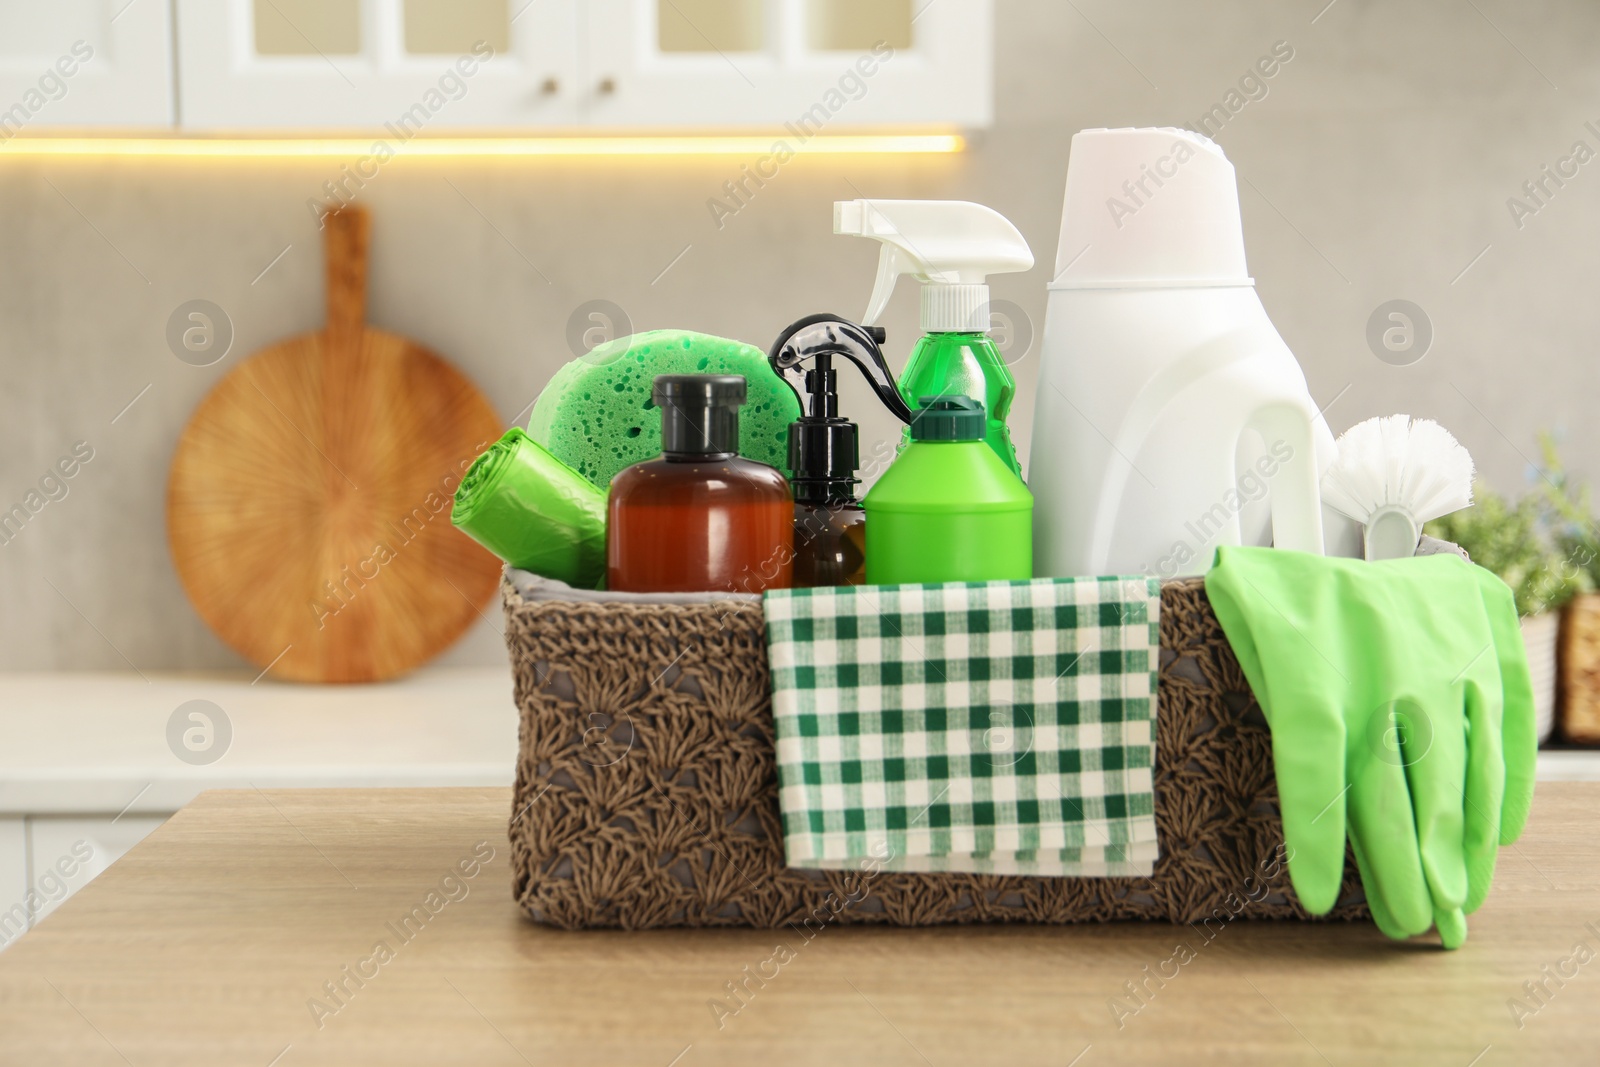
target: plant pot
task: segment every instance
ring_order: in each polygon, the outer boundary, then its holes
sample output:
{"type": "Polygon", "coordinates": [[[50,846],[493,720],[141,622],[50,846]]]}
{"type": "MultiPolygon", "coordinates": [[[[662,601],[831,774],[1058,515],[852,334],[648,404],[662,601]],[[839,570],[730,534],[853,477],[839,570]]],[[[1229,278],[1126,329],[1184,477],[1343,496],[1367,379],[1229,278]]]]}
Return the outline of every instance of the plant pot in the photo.
{"type": "Polygon", "coordinates": [[[1600,594],[1585,594],[1574,599],[1564,610],[1560,641],[1561,731],[1566,740],[1580,744],[1600,744],[1600,594]]]}
{"type": "Polygon", "coordinates": [[[1534,697],[1535,717],[1538,741],[1542,746],[1554,732],[1558,691],[1558,639],[1561,615],[1560,611],[1550,611],[1522,617],[1521,628],[1527,656],[1534,697]]]}

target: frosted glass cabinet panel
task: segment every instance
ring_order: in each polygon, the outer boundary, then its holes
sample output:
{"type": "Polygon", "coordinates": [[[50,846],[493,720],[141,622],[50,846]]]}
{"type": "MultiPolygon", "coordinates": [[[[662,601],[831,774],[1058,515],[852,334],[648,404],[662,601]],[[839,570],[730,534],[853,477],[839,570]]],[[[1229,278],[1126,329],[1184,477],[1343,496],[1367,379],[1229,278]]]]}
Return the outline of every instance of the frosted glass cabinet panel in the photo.
{"type": "Polygon", "coordinates": [[[913,42],[914,0],[808,0],[807,38],[810,49],[817,51],[857,51],[869,49],[881,40],[897,49],[910,48],[913,42]]]}
{"type": "Polygon", "coordinates": [[[655,128],[739,127],[780,129],[788,122],[809,131],[845,132],[882,127],[982,127],[992,123],[992,5],[989,0],[921,0],[915,12],[912,0],[586,0],[582,7],[588,44],[590,118],[598,126],[655,128]]]}
{"type": "Polygon", "coordinates": [[[23,133],[49,132],[52,127],[169,127],[173,120],[170,4],[143,0],[0,0],[0,142],[23,133]]]}
{"type": "Polygon", "coordinates": [[[577,0],[176,0],[179,24],[178,84],[181,88],[180,126],[198,130],[383,131],[391,126],[405,133],[566,127],[580,121],[575,92],[580,66],[577,51],[577,0]]]}
{"type": "Polygon", "coordinates": [[[764,0],[657,0],[657,25],[656,46],[662,53],[697,53],[756,52],[764,49],[768,34],[768,6],[764,0]]]}
{"type": "Polygon", "coordinates": [[[351,55],[360,52],[361,25],[359,0],[255,0],[253,6],[254,51],[262,55],[351,55]]]}
{"type": "Polygon", "coordinates": [[[457,54],[469,51],[477,41],[486,41],[497,53],[509,51],[513,13],[506,0],[405,0],[403,12],[406,51],[414,55],[437,54],[457,54]]]}

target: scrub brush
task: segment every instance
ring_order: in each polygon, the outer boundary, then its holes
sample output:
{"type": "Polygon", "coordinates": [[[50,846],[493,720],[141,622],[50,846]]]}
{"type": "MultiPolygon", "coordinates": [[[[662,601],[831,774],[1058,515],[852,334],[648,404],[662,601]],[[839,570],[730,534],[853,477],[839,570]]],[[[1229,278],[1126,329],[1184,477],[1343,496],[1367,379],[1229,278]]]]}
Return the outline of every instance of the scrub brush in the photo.
{"type": "Polygon", "coordinates": [[[1338,441],[1338,456],[1320,482],[1324,504],[1365,525],[1365,557],[1370,561],[1414,556],[1425,522],[1471,505],[1474,467],[1470,453],[1436,421],[1399,414],[1369,419],[1350,428],[1338,441]]]}

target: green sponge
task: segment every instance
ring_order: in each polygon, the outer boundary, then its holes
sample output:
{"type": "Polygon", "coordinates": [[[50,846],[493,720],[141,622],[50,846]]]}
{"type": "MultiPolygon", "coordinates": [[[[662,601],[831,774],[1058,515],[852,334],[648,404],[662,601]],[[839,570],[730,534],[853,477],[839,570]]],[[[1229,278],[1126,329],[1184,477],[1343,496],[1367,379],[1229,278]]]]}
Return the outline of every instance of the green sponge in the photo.
{"type": "Polygon", "coordinates": [[[739,374],[747,379],[748,401],[740,411],[740,454],[787,473],[787,426],[802,415],[794,392],[770,367],[765,352],[742,342],[681,330],[656,330],[616,339],[565,365],[554,375],[534,404],[528,426],[529,435],[564,463],[604,488],[620,470],[661,453],[661,416],[651,397],[655,376],[675,374],[739,374]]]}

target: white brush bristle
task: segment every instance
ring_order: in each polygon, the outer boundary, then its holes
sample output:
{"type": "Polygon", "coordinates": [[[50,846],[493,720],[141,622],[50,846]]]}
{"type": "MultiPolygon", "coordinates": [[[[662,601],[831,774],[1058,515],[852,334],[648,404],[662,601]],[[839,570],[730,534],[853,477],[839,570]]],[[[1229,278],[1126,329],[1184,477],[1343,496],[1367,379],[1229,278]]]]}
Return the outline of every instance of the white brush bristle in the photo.
{"type": "Polygon", "coordinates": [[[1365,524],[1380,507],[1404,507],[1420,524],[1471,505],[1474,467],[1470,454],[1449,432],[1433,420],[1415,419],[1403,414],[1371,418],[1351,428],[1338,440],[1338,457],[1321,480],[1323,502],[1343,514],[1365,524]]]}

